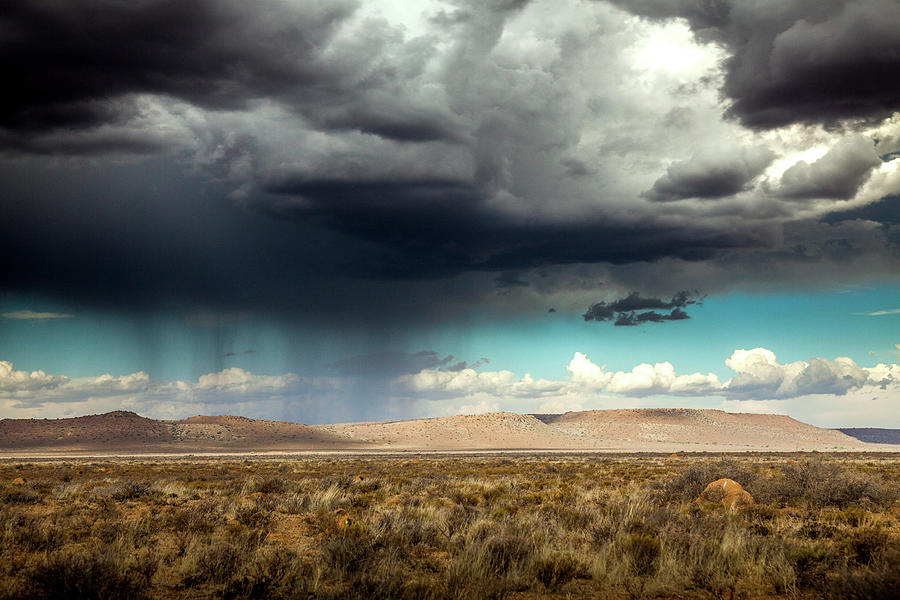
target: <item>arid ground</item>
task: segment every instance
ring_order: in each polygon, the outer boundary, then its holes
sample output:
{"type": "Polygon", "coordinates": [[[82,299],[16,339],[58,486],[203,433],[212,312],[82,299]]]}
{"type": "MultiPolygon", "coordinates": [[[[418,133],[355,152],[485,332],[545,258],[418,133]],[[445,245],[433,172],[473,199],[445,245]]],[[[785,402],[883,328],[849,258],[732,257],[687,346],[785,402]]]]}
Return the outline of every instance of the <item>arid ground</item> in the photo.
{"type": "Polygon", "coordinates": [[[0,462],[0,599],[128,598],[400,598],[407,599],[546,598],[895,598],[900,585],[900,454],[858,453],[625,454],[581,454],[379,455],[196,459],[8,459],[0,462]],[[739,510],[696,499],[707,484],[724,476],[738,482],[755,498],[755,505],[739,510]]]}

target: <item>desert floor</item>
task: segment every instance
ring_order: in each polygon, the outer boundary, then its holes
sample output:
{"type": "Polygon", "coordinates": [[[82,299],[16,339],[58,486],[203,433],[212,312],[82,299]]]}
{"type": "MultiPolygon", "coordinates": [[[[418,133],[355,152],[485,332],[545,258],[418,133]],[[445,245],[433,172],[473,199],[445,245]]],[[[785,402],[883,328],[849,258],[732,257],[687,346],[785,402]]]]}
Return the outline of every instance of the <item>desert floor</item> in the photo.
{"type": "Polygon", "coordinates": [[[621,454],[492,452],[488,453],[251,455],[211,457],[0,459],[0,598],[454,598],[895,598],[900,585],[900,453],[621,454]],[[725,477],[740,483],[755,499],[753,506],[733,507],[697,498],[709,482],[725,477]]]}

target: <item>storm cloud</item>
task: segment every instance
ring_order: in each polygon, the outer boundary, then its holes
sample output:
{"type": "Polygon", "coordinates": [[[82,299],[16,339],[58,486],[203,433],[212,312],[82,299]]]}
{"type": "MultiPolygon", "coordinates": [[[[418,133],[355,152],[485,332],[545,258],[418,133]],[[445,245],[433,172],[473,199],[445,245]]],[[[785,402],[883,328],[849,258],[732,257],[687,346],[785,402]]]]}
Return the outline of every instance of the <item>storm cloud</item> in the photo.
{"type": "Polygon", "coordinates": [[[650,190],[645,191],[643,195],[650,199],[663,202],[691,198],[713,199],[731,196],[747,189],[749,183],[763,172],[775,157],[771,151],[762,147],[725,151],[717,150],[694,156],[690,159],[673,163],[667,169],[666,175],[658,179],[650,190]]]}
{"type": "MultiPolygon", "coordinates": [[[[709,291],[793,276],[794,264],[818,262],[820,279],[847,263],[859,274],[896,268],[896,235],[884,229],[874,241],[862,227],[820,220],[838,208],[860,210],[900,190],[890,163],[879,163],[873,140],[885,156],[900,133],[886,118],[900,108],[900,88],[884,73],[896,71],[895,3],[789,2],[772,12],[766,3],[616,1],[564,5],[547,2],[435,2],[402,19],[376,2],[236,2],[146,0],[120,5],[97,1],[66,3],[16,0],[3,7],[0,74],[8,91],[0,101],[0,167],[4,196],[0,252],[13,257],[0,276],[2,291],[53,297],[75,305],[252,315],[255,310],[374,327],[415,319],[426,321],[480,308],[506,314],[542,307],[584,307],[602,286],[608,298],[638,289],[632,304],[691,285],[709,291]],[[763,138],[758,131],[794,124],[830,127],[763,138]],[[813,145],[832,149],[811,163],[800,158],[813,145]],[[845,140],[838,124],[861,129],[845,140]]],[[[594,304],[584,316],[622,326],[688,319],[686,306],[672,300],[653,306],[594,304]]]]}
{"type": "Polygon", "coordinates": [[[658,323],[690,319],[689,315],[683,310],[686,306],[700,303],[700,299],[685,290],[676,294],[668,301],[656,298],[645,298],[640,296],[639,292],[633,292],[624,298],[610,302],[601,302],[593,304],[583,315],[584,321],[614,321],[614,326],[634,326],[649,322],[658,323]],[[661,313],[655,310],[646,309],[668,309],[670,313],[661,313]]]}
{"type": "Polygon", "coordinates": [[[796,123],[834,125],[842,121],[868,121],[890,117],[900,107],[900,82],[895,75],[900,69],[900,31],[895,25],[900,19],[900,6],[892,0],[865,0],[854,2],[839,0],[789,0],[775,4],[766,1],[698,0],[614,0],[616,4],[636,14],[654,19],[685,18],[700,39],[724,46],[731,55],[725,62],[725,77],[722,91],[732,102],[728,112],[748,127],[769,129],[796,123]]]}
{"type": "Polygon", "coordinates": [[[840,142],[819,159],[811,163],[800,161],[786,170],[782,176],[779,194],[785,197],[801,199],[822,198],[849,199],[853,196],[874,168],[882,163],[877,155],[873,143],[862,136],[851,136],[840,142]]]}

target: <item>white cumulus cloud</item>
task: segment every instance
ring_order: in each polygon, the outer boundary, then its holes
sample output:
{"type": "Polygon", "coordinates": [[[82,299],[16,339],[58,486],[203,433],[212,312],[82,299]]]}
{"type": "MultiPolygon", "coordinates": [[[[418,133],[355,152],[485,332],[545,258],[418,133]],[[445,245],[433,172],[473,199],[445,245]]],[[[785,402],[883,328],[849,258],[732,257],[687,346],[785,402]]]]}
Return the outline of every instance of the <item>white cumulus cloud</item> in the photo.
{"type": "Polygon", "coordinates": [[[782,398],[813,394],[829,394],[842,395],[853,389],[857,389],[870,382],[870,371],[860,367],[851,358],[841,357],[830,360],[822,358],[812,358],[807,361],[800,361],[784,364],[778,363],[774,353],[764,348],[756,348],[751,350],[737,349],[725,364],[738,373],[725,386],[724,390],[730,397],[765,398],[782,398]]]}

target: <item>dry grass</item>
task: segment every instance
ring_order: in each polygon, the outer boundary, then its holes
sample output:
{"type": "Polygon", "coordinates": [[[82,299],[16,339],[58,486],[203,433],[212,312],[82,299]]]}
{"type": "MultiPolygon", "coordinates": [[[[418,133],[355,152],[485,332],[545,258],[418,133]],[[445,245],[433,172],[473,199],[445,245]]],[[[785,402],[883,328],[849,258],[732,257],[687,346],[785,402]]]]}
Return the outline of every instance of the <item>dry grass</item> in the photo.
{"type": "Polygon", "coordinates": [[[121,460],[0,463],[0,598],[268,598],[464,599],[489,598],[819,598],[894,599],[900,582],[900,465],[892,455],[756,455],[722,457],[699,455],[679,459],[660,456],[560,455],[302,458],[298,459],[121,460]],[[720,506],[693,502],[706,484],[723,476],[738,480],[758,502],[749,510],[734,512],[720,506]]]}

